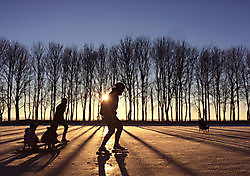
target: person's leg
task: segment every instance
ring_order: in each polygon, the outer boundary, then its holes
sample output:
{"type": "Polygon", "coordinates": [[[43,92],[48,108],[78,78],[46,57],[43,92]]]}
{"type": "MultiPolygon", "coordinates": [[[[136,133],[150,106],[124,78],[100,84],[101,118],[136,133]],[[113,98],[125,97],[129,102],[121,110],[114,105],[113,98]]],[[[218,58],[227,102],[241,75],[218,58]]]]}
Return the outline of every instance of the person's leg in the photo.
{"type": "Polygon", "coordinates": [[[62,121],[60,124],[64,126],[63,136],[62,137],[62,141],[65,141],[66,140],[66,136],[68,128],[68,123],[67,125],[66,121],[62,121]]]}
{"type": "Polygon", "coordinates": [[[57,121],[53,121],[51,125],[52,130],[56,132],[59,124],[57,121]]]}
{"type": "Polygon", "coordinates": [[[115,141],[114,146],[119,146],[119,141],[123,128],[122,122],[119,120],[117,120],[116,125],[117,130],[115,136],[115,141]]]}
{"type": "Polygon", "coordinates": [[[115,132],[115,128],[113,126],[109,125],[108,126],[108,132],[105,136],[101,145],[100,148],[105,148],[105,146],[108,141],[114,133],[115,132]]]}

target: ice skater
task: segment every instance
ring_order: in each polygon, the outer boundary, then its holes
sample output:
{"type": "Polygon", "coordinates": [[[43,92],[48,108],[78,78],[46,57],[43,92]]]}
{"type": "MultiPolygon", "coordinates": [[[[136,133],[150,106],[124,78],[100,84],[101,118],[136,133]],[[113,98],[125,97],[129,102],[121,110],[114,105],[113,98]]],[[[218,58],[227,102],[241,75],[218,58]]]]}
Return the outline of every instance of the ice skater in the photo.
{"type": "Polygon", "coordinates": [[[67,99],[66,98],[62,98],[62,100],[60,104],[56,107],[56,111],[54,115],[53,122],[54,127],[55,125],[55,131],[57,130],[58,126],[59,125],[63,125],[64,127],[63,135],[62,138],[61,142],[66,143],[69,141],[66,138],[67,131],[68,129],[68,125],[63,115],[65,111],[67,103],[67,99]]]}
{"type": "Polygon", "coordinates": [[[100,113],[102,116],[104,121],[108,127],[108,132],[105,136],[101,145],[98,151],[101,152],[108,152],[108,151],[105,146],[108,141],[114,133],[115,133],[115,136],[114,150],[125,150],[127,149],[121,146],[120,147],[119,141],[123,128],[122,122],[118,119],[116,110],[117,110],[118,107],[119,97],[123,92],[125,88],[125,86],[123,83],[119,82],[120,83],[115,84],[114,88],[112,88],[112,90],[109,95],[107,100],[104,100],[101,105],[101,108],[100,113]],[[115,131],[115,129],[117,129],[116,134],[115,131]]]}

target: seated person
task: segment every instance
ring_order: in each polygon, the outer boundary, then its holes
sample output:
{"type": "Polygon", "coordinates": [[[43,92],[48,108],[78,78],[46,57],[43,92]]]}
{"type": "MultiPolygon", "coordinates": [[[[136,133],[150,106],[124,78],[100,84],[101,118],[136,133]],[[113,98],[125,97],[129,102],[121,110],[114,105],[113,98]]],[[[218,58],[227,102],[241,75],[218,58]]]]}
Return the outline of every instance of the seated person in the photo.
{"type": "Polygon", "coordinates": [[[39,147],[38,148],[37,144],[39,141],[38,137],[36,136],[35,131],[38,125],[33,123],[29,125],[31,126],[30,127],[25,129],[24,140],[24,148],[23,148],[24,150],[27,144],[29,148],[30,146],[33,149],[38,149],[39,147]]]}
{"type": "Polygon", "coordinates": [[[56,127],[53,123],[50,127],[47,127],[47,129],[44,133],[41,138],[41,142],[45,143],[45,150],[47,145],[48,147],[48,149],[55,149],[55,144],[60,142],[58,140],[58,138],[57,140],[58,134],[56,132],[56,127]]]}

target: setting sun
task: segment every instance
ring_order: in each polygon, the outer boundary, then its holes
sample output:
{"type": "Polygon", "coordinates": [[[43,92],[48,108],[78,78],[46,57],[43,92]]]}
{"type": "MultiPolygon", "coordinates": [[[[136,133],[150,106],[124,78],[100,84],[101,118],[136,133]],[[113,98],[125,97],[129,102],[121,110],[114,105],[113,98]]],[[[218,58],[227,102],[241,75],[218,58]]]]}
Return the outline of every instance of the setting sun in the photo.
{"type": "Polygon", "coordinates": [[[104,94],[102,97],[102,99],[103,101],[108,100],[109,96],[108,98],[108,94],[104,94]]]}

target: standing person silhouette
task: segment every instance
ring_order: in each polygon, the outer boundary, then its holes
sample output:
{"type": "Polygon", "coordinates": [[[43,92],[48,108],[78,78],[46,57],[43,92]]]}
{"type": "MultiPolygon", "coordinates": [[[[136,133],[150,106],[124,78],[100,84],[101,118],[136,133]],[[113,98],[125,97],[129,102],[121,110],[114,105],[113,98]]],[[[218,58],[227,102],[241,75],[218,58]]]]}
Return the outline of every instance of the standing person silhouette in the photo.
{"type": "Polygon", "coordinates": [[[119,82],[114,86],[114,87],[110,93],[107,100],[104,100],[101,105],[101,108],[100,113],[103,117],[103,119],[108,127],[108,133],[106,134],[100,147],[99,149],[100,153],[101,151],[108,152],[108,151],[105,146],[108,141],[114,133],[115,131],[116,128],[117,130],[115,136],[114,150],[115,149],[123,150],[127,149],[121,146],[120,147],[119,141],[123,128],[122,122],[118,119],[116,109],[117,111],[118,106],[119,98],[118,96],[122,95],[123,92],[125,88],[125,86],[123,83],[119,82]]]}
{"type": "Polygon", "coordinates": [[[65,121],[63,115],[64,113],[66,108],[67,100],[66,98],[62,98],[62,100],[60,104],[56,107],[56,111],[54,115],[53,124],[54,126],[55,124],[55,131],[57,130],[58,126],[58,125],[62,125],[64,126],[64,130],[61,142],[67,143],[69,141],[66,138],[66,134],[68,129],[68,125],[66,121],[66,119],[65,121]]]}

